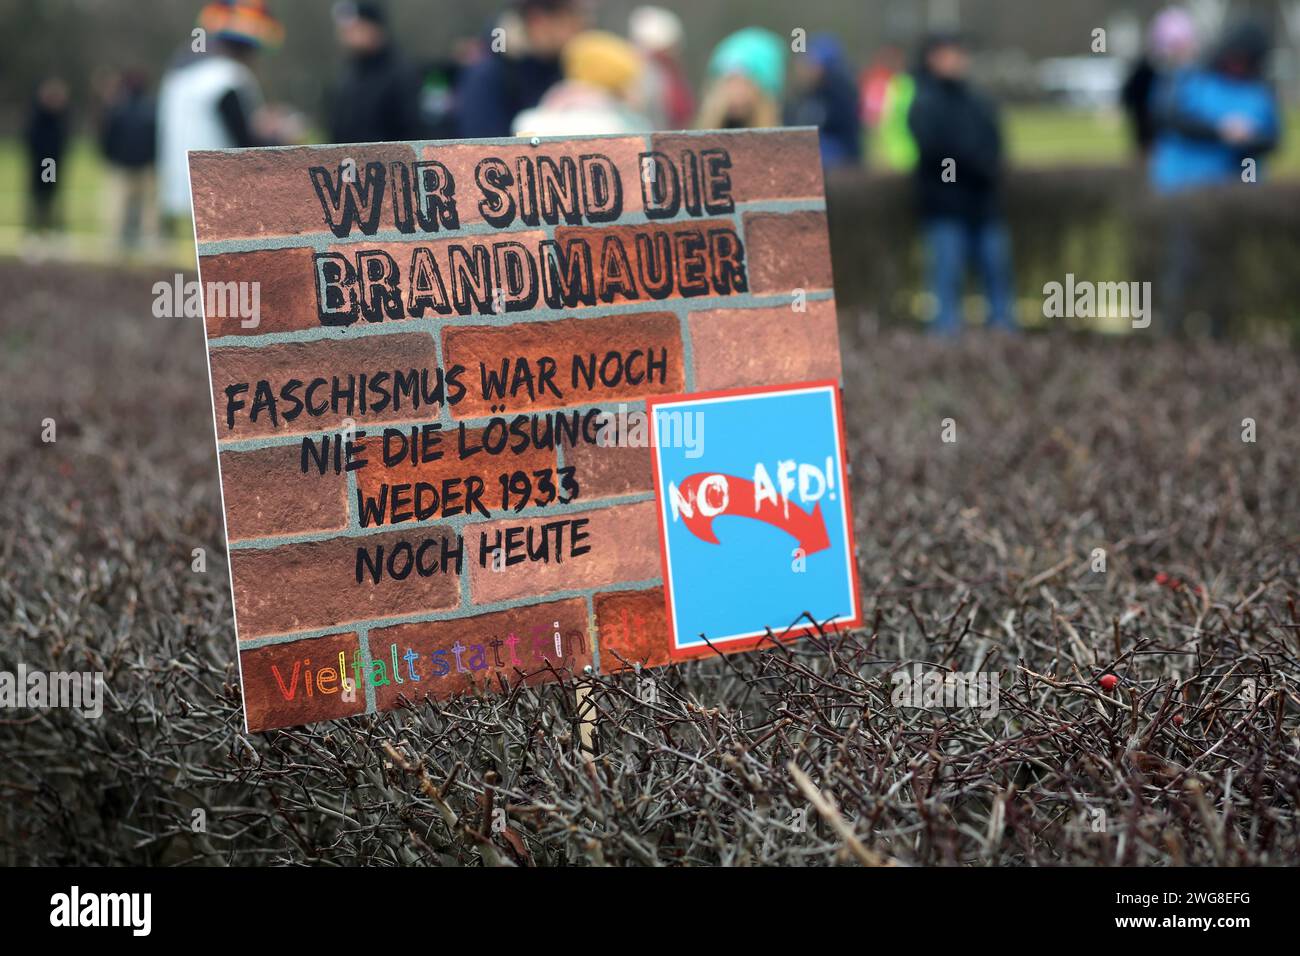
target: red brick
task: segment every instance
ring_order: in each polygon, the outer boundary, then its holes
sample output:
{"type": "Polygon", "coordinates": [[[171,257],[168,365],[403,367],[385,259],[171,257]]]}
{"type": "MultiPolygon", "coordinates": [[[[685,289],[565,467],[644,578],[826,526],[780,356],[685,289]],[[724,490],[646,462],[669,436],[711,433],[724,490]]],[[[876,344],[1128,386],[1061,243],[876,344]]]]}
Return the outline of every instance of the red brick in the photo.
{"type": "Polygon", "coordinates": [[[808,301],[806,312],[796,312],[789,306],[741,309],[722,309],[690,313],[689,322],[695,366],[695,387],[701,391],[747,386],[767,385],[840,378],[841,372],[834,300],[808,301]]]}
{"type": "MultiPolygon", "coordinates": [[[[240,346],[210,350],[218,436],[225,441],[279,434],[300,434],[342,428],[344,420],[351,417],[359,430],[369,430],[377,422],[424,421],[438,418],[439,409],[435,404],[412,409],[406,396],[397,412],[391,406],[378,413],[362,413],[355,403],[350,415],[342,404],[339,412],[313,416],[304,411],[292,422],[279,418],[277,427],[263,411],[256,422],[249,422],[258,380],[266,379],[278,400],[282,385],[295,378],[305,383],[296,393],[303,398],[308,383],[321,376],[328,381],[317,393],[316,402],[328,399],[333,376],[355,375],[388,372],[390,389],[394,370],[428,369],[431,392],[436,375],[437,363],[434,338],[423,333],[363,336],[353,340],[325,340],[270,345],[255,349],[240,346]],[[235,413],[235,428],[227,428],[225,387],[237,383],[248,383],[248,390],[236,396],[247,405],[235,413]]],[[[288,410],[290,402],[277,402],[280,411],[288,410]]]]}
{"type": "MultiPolygon", "coordinates": [[[[410,147],[400,144],[372,144],[309,149],[295,148],[236,153],[200,151],[190,155],[190,174],[197,238],[201,242],[330,232],[324,211],[314,189],[308,169],[323,165],[337,178],[339,165],[346,157],[356,161],[359,183],[367,163],[415,162],[415,155],[410,147]]],[[[387,182],[378,229],[394,229],[392,201],[387,182]]]]}
{"type": "Polygon", "coordinates": [[[404,683],[376,686],[377,709],[388,710],[398,705],[401,695],[414,702],[426,696],[443,699],[475,688],[500,692],[503,678],[513,687],[522,680],[532,686],[562,677],[578,676],[593,660],[586,605],[582,599],[571,599],[451,620],[408,624],[370,631],[369,642],[372,654],[386,660],[391,670],[392,647],[395,643],[404,683]],[[446,652],[438,663],[445,663],[448,673],[435,677],[432,656],[439,651],[446,652]],[[558,620],[563,657],[556,658],[553,637],[558,620]],[[463,647],[460,672],[452,648],[458,641],[463,647]],[[402,659],[409,649],[421,656],[409,662],[402,659]],[[421,680],[411,680],[410,666],[421,680]],[[513,645],[504,643],[513,637],[518,639],[513,645]],[[482,661],[475,659],[481,647],[482,661]],[[471,670],[476,662],[485,666],[471,670]],[[491,641],[502,642],[493,648],[491,641]]]}
{"type": "MultiPolygon", "coordinates": [[[[382,429],[365,437],[367,465],[356,472],[358,490],[369,497],[378,495],[382,484],[394,484],[425,482],[433,484],[441,495],[444,480],[477,477],[484,485],[483,505],[491,511],[500,505],[502,497],[501,475],[524,469],[536,483],[535,471],[555,469],[556,459],[554,450],[536,449],[530,445],[517,454],[507,450],[495,456],[481,451],[462,461],[459,456],[458,427],[440,431],[441,443],[433,450],[442,452],[443,457],[437,461],[411,463],[409,455],[400,462],[388,467],[384,466],[382,429]]],[[[466,428],[465,448],[479,448],[482,442],[483,429],[466,428]]],[[[559,480],[553,473],[550,478],[554,482],[559,480]]],[[[394,439],[394,451],[399,447],[394,439]]]]}
{"type": "MultiPolygon", "coordinates": [[[[544,156],[556,159],[565,156],[572,157],[576,163],[582,155],[601,154],[610,159],[618,170],[623,192],[622,214],[643,210],[640,188],[638,154],[644,150],[644,142],[640,137],[594,139],[572,143],[544,142],[535,148],[523,139],[519,144],[496,145],[463,144],[425,146],[422,159],[441,161],[452,174],[456,185],[457,206],[462,224],[482,222],[478,204],[483,195],[475,181],[474,172],[479,162],[491,156],[505,161],[513,177],[518,177],[518,158],[544,156]]],[[[518,195],[517,186],[514,191],[517,211],[518,195]]],[[[517,217],[513,225],[522,225],[517,217]]]]}
{"type": "Polygon", "coordinates": [[[345,476],[329,470],[322,476],[314,467],[305,475],[301,469],[301,447],[295,444],[242,452],[225,451],[221,456],[221,475],[228,534],[232,541],[292,534],[344,529],[348,526],[347,484],[345,476]]]}
{"type": "Polygon", "coordinates": [[[668,313],[643,313],[587,319],[572,319],[508,326],[450,326],[443,331],[443,354],[446,365],[465,365],[468,393],[451,411],[458,418],[482,417],[489,414],[495,401],[482,397],[480,362],[499,373],[502,359],[511,359],[511,378],[517,357],[526,357],[535,377],[541,357],[552,357],[556,362],[555,385],[560,397],[547,390],[530,399],[526,389],[505,399],[509,412],[518,413],[617,400],[633,400],[656,394],[671,394],[683,391],[684,377],[678,318],[668,313]],[[633,386],[624,379],[609,387],[602,384],[598,373],[601,363],[610,352],[618,352],[627,360],[635,349],[643,352],[633,371],[647,379],[633,386]],[[580,376],[578,388],[573,387],[574,355],[582,356],[585,367],[594,353],[597,371],[594,388],[586,388],[586,379],[580,376]],[[646,350],[653,350],[657,362],[666,349],[666,374],[656,373],[652,382],[646,372],[646,350]]]}
{"type": "MultiPolygon", "coordinates": [[[[383,545],[385,556],[403,540],[418,548],[426,538],[437,541],[446,535],[454,547],[454,532],[440,527],[423,527],[359,537],[346,537],[261,549],[240,549],[230,552],[237,622],[241,639],[320,628],[352,622],[446,609],[459,602],[459,584],[453,568],[423,578],[413,569],[404,580],[393,580],[386,572],[376,585],[363,567],[363,583],[357,584],[355,576],[358,547],[366,547],[372,555],[376,547],[383,545]]],[[[436,544],[427,554],[434,560],[442,553],[436,544]]]]}
{"type": "Polygon", "coordinates": [[[366,695],[363,687],[357,687],[351,701],[345,698],[338,669],[338,655],[341,651],[349,668],[355,659],[359,646],[357,633],[344,633],[241,651],[241,670],[248,727],[253,732],[356,715],[365,711],[366,695]],[[318,680],[323,677],[325,688],[338,688],[332,692],[322,691],[318,680]],[[308,694],[306,676],[310,670],[312,691],[308,694]],[[281,682],[292,696],[287,700],[281,682]]]}
{"type": "MultiPolygon", "coordinates": [[[[577,238],[586,242],[591,252],[594,291],[597,303],[646,302],[655,301],[650,288],[667,288],[660,301],[702,296],[730,295],[749,291],[745,273],[745,251],[734,220],[713,219],[594,228],[557,227],[554,234],[564,254],[569,254],[569,243],[577,238]],[[630,294],[624,291],[622,282],[604,287],[606,242],[611,237],[616,238],[626,256],[633,288],[630,294]],[[661,258],[662,240],[650,238],[653,262],[644,263],[636,237],[655,233],[667,235],[672,275],[666,275],[661,258]]],[[[610,262],[618,262],[617,253],[610,247],[610,262]]]]}
{"type": "Polygon", "coordinates": [[[239,315],[217,316],[204,309],[208,337],[259,335],[320,327],[316,305],[313,258],[312,249],[285,249],[203,256],[199,263],[206,301],[214,284],[258,282],[259,321],[256,326],[245,328],[239,315]]]}
{"type": "Polygon", "coordinates": [[[600,650],[601,672],[606,674],[628,669],[638,663],[645,667],[656,667],[670,663],[669,646],[670,642],[663,587],[656,587],[648,590],[615,592],[596,595],[594,601],[600,650]]]}
{"type": "MultiPolygon", "coordinates": [[[[331,245],[328,251],[347,257],[353,268],[357,269],[356,255],[361,252],[382,251],[392,257],[397,267],[398,287],[402,295],[402,318],[420,317],[425,318],[462,315],[495,314],[494,304],[482,309],[471,297],[468,309],[460,310],[455,307],[453,288],[453,273],[450,263],[450,248],[454,245],[464,247],[472,256],[474,247],[486,247],[491,267],[484,283],[490,291],[502,283],[495,273],[496,268],[493,257],[493,244],[510,242],[522,244],[529,256],[535,259],[540,242],[545,239],[545,233],[539,230],[530,231],[506,232],[484,236],[460,236],[438,239],[421,236],[399,243],[356,243],[331,245]],[[414,316],[410,310],[413,256],[418,246],[429,250],[446,292],[446,311],[439,311],[435,308],[426,308],[420,316],[414,316]]],[[[541,283],[539,272],[537,289],[540,303],[541,283]]],[[[359,315],[357,324],[364,324],[367,320],[359,315]]]]}
{"type": "Polygon", "coordinates": [[[796,288],[808,291],[829,289],[833,287],[829,241],[825,213],[805,211],[785,214],[769,213],[746,213],[743,219],[751,291],[757,294],[778,293],[788,295],[796,288]]]}
{"type": "MultiPolygon", "coordinates": [[[[653,491],[653,461],[651,447],[617,446],[604,446],[584,443],[573,447],[564,447],[565,465],[576,468],[575,478],[580,486],[581,500],[605,498],[653,491]]],[[[649,435],[649,422],[646,421],[646,434],[649,435]]],[[[617,414],[616,410],[606,410],[612,415],[617,414]]]]}
{"type": "Polygon", "coordinates": [[[752,131],[710,135],[697,135],[665,133],[652,135],[652,149],[665,153],[678,165],[683,150],[725,149],[731,157],[731,191],[735,203],[776,200],[822,198],[824,190],[818,136],[815,130],[800,131],[752,131]]]}
{"type": "Polygon", "coordinates": [[[529,596],[538,596],[558,591],[594,588],[659,577],[661,573],[655,502],[648,501],[604,509],[535,518],[478,523],[466,529],[466,557],[470,564],[471,600],[478,604],[529,596]],[[588,536],[582,544],[591,550],[576,557],[570,556],[568,548],[572,527],[566,526],[562,561],[556,563],[552,547],[550,562],[528,561],[493,570],[491,552],[487,557],[487,566],[479,566],[480,534],[487,533],[490,547],[497,531],[513,527],[536,528],[544,523],[566,520],[589,519],[581,530],[588,536]]]}

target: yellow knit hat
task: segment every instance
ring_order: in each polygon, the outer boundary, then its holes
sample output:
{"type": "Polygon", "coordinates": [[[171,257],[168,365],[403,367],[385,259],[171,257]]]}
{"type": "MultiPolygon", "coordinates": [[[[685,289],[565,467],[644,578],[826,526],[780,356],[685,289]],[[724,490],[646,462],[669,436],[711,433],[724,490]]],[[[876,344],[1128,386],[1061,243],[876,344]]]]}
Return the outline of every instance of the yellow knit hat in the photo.
{"type": "Polygon", "coordinates": [[[613,33],[592,30],[579,33],[566,44],[562,53],[563,72],[567,79],[599,88],[620,96],[624,94],[639,77],[642,69],[642,59],[634,46],[613,33]]]}

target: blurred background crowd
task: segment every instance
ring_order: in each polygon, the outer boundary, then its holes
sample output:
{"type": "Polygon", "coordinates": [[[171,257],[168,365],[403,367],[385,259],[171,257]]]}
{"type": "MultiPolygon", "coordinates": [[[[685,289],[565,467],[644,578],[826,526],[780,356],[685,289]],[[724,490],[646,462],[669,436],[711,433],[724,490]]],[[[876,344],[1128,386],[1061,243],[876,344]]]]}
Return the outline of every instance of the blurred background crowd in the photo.
{"type": "MultiPolygon", "coordinates": [[[[1170,331],[1247,332],[1281,328],[1295,335],[1300,154],[1284,133],[1296,104],[1300,1],[1189,0],[1186,6],[1101,0],[1050,10],[1031,0],[880,0],[874,3],[667,2],[664,6],[593,0],[515,0],[511,2],[228,0],[142,4],[120,0],[0,0],[0,47],[18,87],[10,87],[0,110],[0,255],[192,265],[186,150],[246,146],[809,125],[819,129],[839,298],[870,320],[921,320],[947,335],[974,321],[1006,329],[1044,324],[1041,285],[1070,273],[1099,282],[1153,280],[1160,326],[1170,331]]],[[[1076,316],[1076,323],[1115,332],[1131,326],[1126,315],[1076,316]]]]}

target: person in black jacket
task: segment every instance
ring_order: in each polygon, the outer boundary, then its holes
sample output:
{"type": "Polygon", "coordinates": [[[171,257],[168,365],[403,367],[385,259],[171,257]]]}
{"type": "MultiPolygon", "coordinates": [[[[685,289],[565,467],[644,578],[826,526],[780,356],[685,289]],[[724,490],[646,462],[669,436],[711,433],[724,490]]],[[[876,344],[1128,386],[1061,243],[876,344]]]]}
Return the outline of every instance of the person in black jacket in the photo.
{"type": "Polygon", "coordinates": [[[586,27],[586,14],[578,0],[514,0],[492,30],[483,55],[463,72],[456,91],[459,135],[464,138],[506,137],[512,135],[512,121],[521,112],[536,106],[549,88],[563,79],[560,58],[564,45],[586,27]]]}
{"type": "Polygon", "coordinates": [[[974,262],[985,286],[991,327],[1015,329],[1010,243],[1000,210],[1002,143],[996,107],[971,87],[967,79],[969,57],[960,39],[953,35],[934,35],[923,45],[916,75],[916,92],[907,120],[920,155],[914,171],[916,199],[928,253],[928,285],[939,306],[934,328],[939,334],[954,335],[962,330],[961,298],[967,264],[974,262]]]}
{"type": "Polygon", "coordinates": [[[336,5],[334,13],[338,40],[347,52],[349,60],[331,96],[328,110],[331,141],[337,143],[395,142],[423,138],[419,108],[420,74],[397,50],[390,33],[383,8],[375,2],[344,2],[336,5]]]}
{"type": "Polygon", "coordinates": [[[62,227],[62,217],[56,201],[63,174],[61,167],[69,136],[69,95],[67,86],[60,77],[48,77],[40,83],[32,100],[25,131],[28,167],[29,191],[28,224],[32,232],[53,231],[62,227]]]}
{"type": "Polygon", "coordinates": [[[110,235],[128,250],[157,238],[156,191],[154,169],[156,154],[156,99],[149,94],[147,79],[142,71],[132,69],[123,72],[116,80],[116,86],[108,100],[102,122],[100,144],[109,168],[106,177],[107,203],[110,235]]]}

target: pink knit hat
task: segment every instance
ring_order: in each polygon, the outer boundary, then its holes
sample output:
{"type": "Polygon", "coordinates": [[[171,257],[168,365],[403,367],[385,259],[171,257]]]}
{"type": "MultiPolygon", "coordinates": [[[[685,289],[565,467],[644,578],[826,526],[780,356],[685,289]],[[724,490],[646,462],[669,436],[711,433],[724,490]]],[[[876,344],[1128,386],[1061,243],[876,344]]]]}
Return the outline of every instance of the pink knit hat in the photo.
{"type": "Polygon", "coordinates": [[[1150,26],[1149,39],[1151,50],[1157,56],[1165,57],[1188,53],[1196,47],[1198,40],[1195,22],[1189,13],[1181,7],[1170,6],[1161,10],[1154,18],[1150,26]]]}

